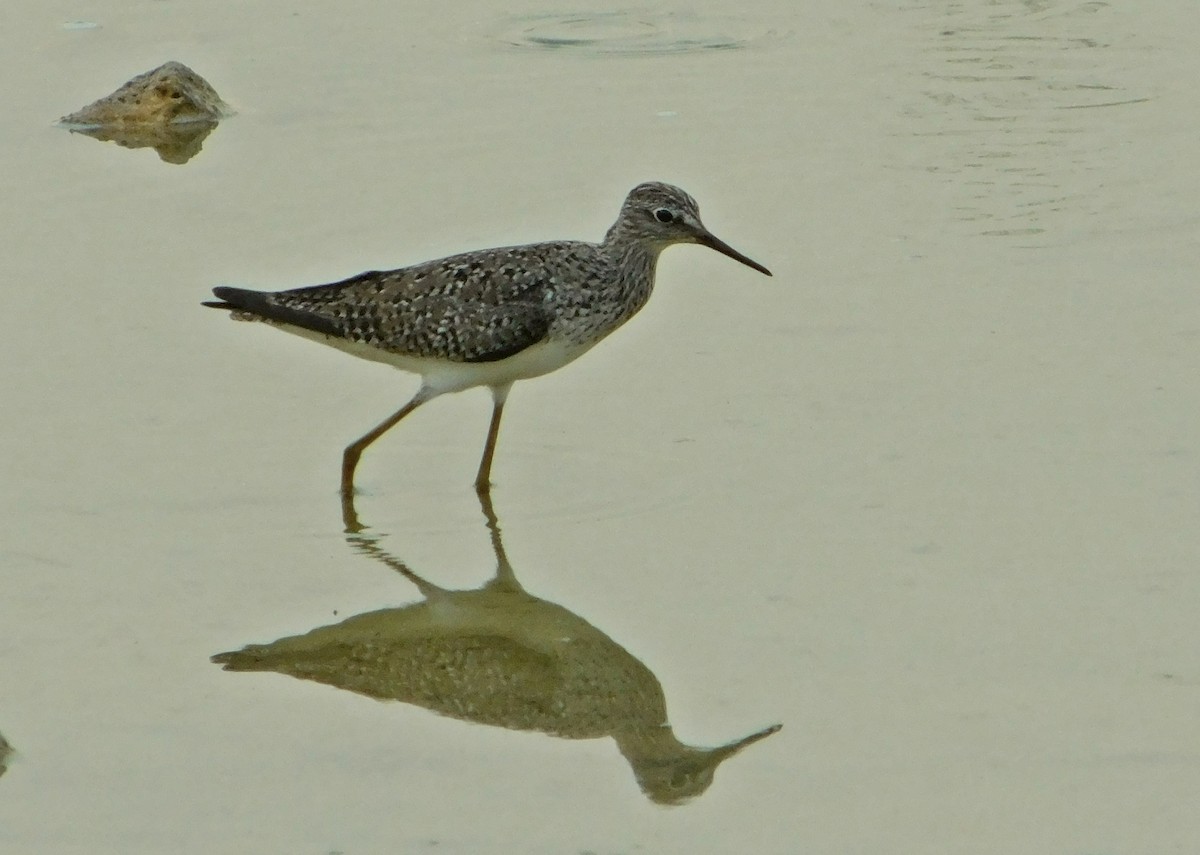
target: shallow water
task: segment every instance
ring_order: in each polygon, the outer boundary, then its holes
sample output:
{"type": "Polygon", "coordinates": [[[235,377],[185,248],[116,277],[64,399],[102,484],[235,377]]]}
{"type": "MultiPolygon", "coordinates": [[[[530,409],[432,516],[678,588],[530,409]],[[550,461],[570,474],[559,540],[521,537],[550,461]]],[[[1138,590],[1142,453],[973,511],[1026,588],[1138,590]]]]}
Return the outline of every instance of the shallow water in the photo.
{"type": "Polygon", "coordinates": [[[582,12],[535,5],[213,4],[135,3],[62,15],[52,7],[10,10],[0,68],[14,87],[0,131],[7,290],[0,493],[0,729],[15,750],[0,781],[0,850],[18,852],[491,852],[1166,853],[1196,848],[1198,642],[1196,406],[1196,209],[1193,5],[1062,2],[847,3],[827,1],[582,12]],[[613,737],[561,738],[271,673],[225,673],[210,657],[422,599],[369,544],[437,588],[477,591],[497,569],[492,538],[470,487],[490,408],[481,391],[433,401],[363,456],[358,539],[347,535],[336,492],[340,448],[408,399],[412,378],[199,307],[214,283],[283,289],[480,247],[554,238],[600,239],[630,186],[649,178],[675,182],[696,196],[711,230],[775,272],[770,280],[696,246],[665,253],[654,299],[630,324],[565,371],[514,388],[497,452],[493,497],[507,555],[524,590],[621,666],[639,693],[662,693],[673,734],[690,746],[716,746],[782,722],[783,729],[724,762],[709,787],[682,807],[656,805],[613,737]],[[191,65],[236,109],[184,165],[64,132],[53,121],[169,58],[191,65]]]}

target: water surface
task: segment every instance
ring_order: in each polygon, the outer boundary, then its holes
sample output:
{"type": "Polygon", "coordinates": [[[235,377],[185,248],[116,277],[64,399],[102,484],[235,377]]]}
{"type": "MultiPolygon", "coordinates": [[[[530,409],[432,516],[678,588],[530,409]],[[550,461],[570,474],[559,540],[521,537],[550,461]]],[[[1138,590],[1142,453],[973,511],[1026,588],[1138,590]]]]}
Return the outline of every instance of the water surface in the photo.
{"type": "MultiPolygon", "coordinates": [[[[0,130],[6,308],[0,479],[0,729],[17,750],[0,782],[0,851],[65,853],[384,852],[1157,853],[1191,851],[1200,839],[1197,630],[1196,185],[1194,3],[1028,2],[699,4],[595,11],[541,6],[268,3],[124,3],[69,16],[33,4],[10,10],[0,72],[15,81],[0,130]],[[271,673],[226,673],[209,657],[422,601],[420,590],[348,541],[336,490],[340,449],[410,397],[413,378],[199,307],[215,283],[281,289],[491,245],[604,235],[629,187],[654,178],[691,191],[712,230],[774,271],[770,280],[697,246],[668,250],[648,308],[569,369],[514,388],[493,472],[506,549],[525,592],[593,640],[658,689],[680,743],[712,748],[780,722],[784,728],[723,763],[707,789],[680,807],[657,804],[614,738],[558,738],[271,673]],[[53,121],[115,84],[171,58],[198,70],[236,110],[185,164],[64,132],[53,121]],[[515,31],[554,48],[503,43],[515,31]]],[[[359,470],[361,537],[440,589],[477,592],[493,578],[498,560],[471,487],[490,404],[480,391],[437,400],[369,450],[359,470]]]]}

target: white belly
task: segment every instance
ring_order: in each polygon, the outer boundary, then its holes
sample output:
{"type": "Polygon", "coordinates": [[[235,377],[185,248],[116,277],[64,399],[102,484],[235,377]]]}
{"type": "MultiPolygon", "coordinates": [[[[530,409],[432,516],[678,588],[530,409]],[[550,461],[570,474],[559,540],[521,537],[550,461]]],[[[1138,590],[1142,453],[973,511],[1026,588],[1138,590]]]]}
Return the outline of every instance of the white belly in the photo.
{"type": "Polygon", "coordinates": [[[583,345],[561,340],[543,341],[505,359],[493,362],[467,363],[395,354],[362,344],[289,325],[267,321],[272,326],[310,340],[330,346],[360,358],[390,365],[401,370],[420,375],[424,385],[439,393],[455,392],[478,386],[501,386],[549,373],[567,364],[585,353],[595,342],[583,345]]]}

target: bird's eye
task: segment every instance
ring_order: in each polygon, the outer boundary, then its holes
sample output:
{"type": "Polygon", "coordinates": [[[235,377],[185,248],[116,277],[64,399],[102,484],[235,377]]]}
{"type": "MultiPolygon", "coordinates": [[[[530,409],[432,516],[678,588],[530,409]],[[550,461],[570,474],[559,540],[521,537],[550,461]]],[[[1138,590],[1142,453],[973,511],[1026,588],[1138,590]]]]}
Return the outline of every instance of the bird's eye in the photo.
{"type": "Polygon", "coordinates": [[[672,212],[665,208],[660,208],[654,211],[654,215],[657,220],[662,223],[669,223],[674,222],[676,218],[672,212]]]}

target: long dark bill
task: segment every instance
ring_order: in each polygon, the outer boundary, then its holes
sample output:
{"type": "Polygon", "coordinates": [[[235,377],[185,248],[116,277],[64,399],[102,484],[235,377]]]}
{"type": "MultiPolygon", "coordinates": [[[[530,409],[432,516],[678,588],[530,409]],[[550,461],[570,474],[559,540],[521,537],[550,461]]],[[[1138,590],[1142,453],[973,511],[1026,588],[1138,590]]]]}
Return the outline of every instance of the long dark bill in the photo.
{"type": "Polygon", "coordinates": [[[723,760],[746,747],[780,731],[782,724],[776,724],[743,738],[716,749],[712,749],[713,754],[723,760]]]}
{"type": "Polygon", "coordinates": [[[721,253],[768,276],[772,275],[770,270],[737,251],[727,244],[705,230],[697,235],[697,242],[721,253]]]}

